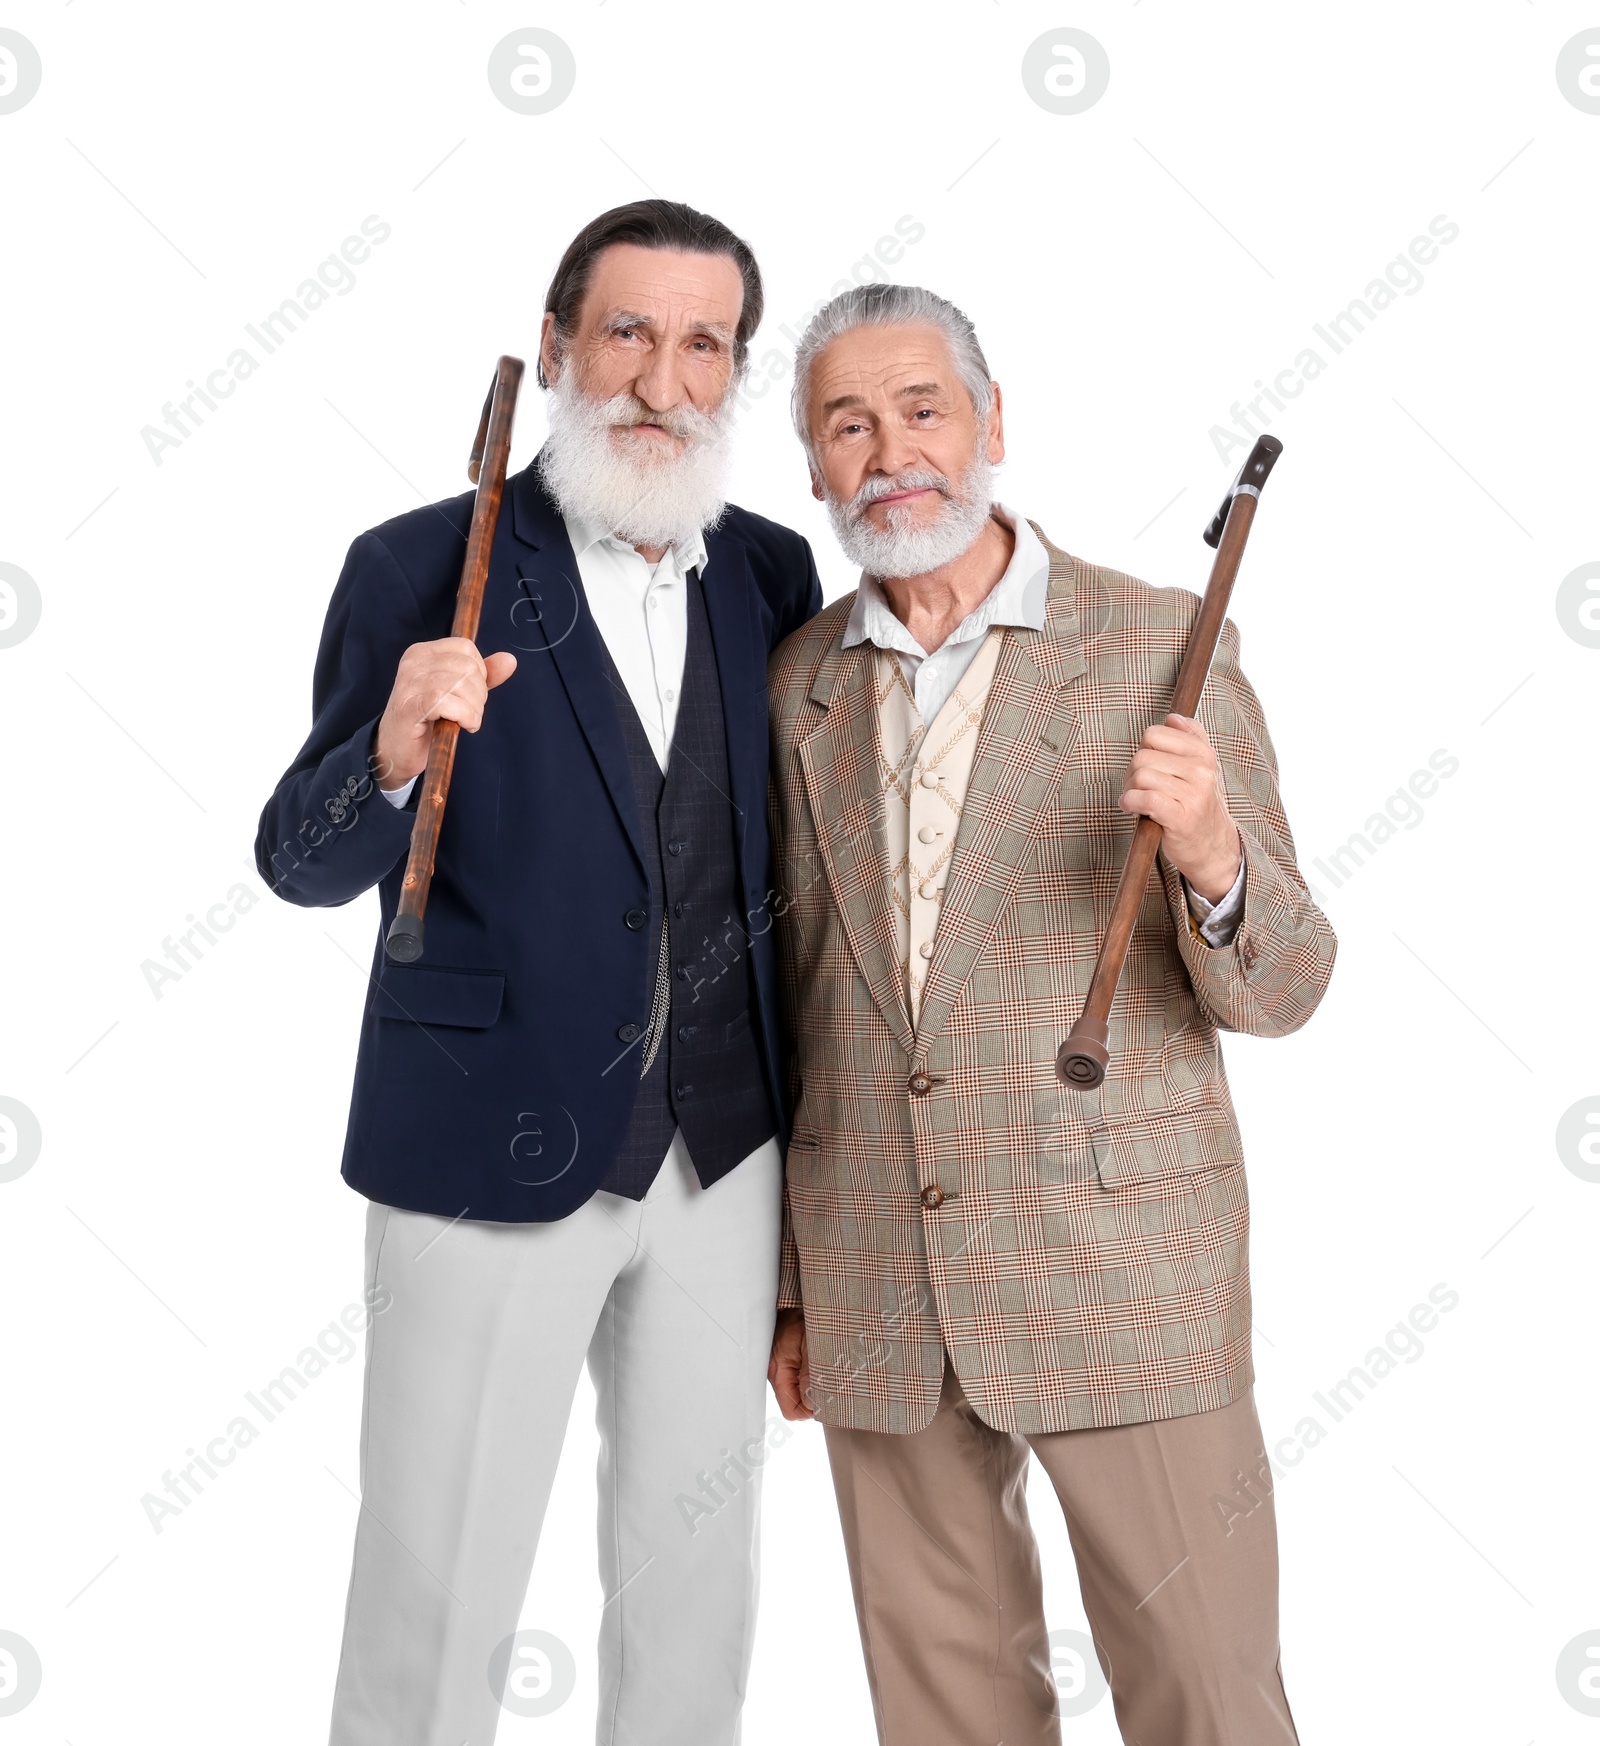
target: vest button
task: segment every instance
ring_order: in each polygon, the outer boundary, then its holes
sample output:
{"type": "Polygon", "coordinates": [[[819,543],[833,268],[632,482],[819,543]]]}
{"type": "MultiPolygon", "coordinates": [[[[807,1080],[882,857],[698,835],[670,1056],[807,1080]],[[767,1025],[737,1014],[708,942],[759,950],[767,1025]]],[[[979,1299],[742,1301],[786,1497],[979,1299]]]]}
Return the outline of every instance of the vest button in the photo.
{"type": "Polygon", "coordinates": [[[918,887],[918,896],[925,900],[933,900],[938,894],[939,889],[930,878],[921,882],[918,887]]]}
{"type": "Polygon", "coordinates": [[[616,1033],[618,1039],[626,1044],[630,1044],[639,1038],[642,1033],[642,1027],[634,1023],[628,1023],[621,1026],[616,1033]]]}
{"type": "Polygon", "coordinates": [[[946,1198],[945,1191],[937,1185],[930,1185],[922,1190],[920,1194],[920,1201],[925,1208],[936,1209],[941,1206],[946,1198]]]}
{"type": "Polygon", "coordinates": [[[677,1037],[680,1042],[688,1042],[696,1030],[697,1026],[689,1025],[680,1025],[677,1030],[677,1037]]]}
{"type": "Polygon", "coordinates": [[[932,1088],[934,1082],[931,1077],[924,1072],[918,1072],[913,1074],[908,1081],[908,1089],[913,1095],[920,1096],[926,1095],[932,1088]]]}
{"type": "Polygon", "coordinates": [[[938,772],[931,770],[924,772],[920,779],[921,786],[926,789],[936,789],[939,785],[941,780],[938,772]]]}
{"type": "Polygon", "coordinates": [[[932,941],[923,941],[918,948],[919,956],[925,959],[931,959],[934,949],[932,941]]]}
{"type": "Polygon", "coordinates": [[[685,1099],[693,1093],[694,1088],[692,1084],[679,1084],[675,1089],[675,1096],[680,1100],[685,1099]]]}
{"type": "Polygon", "coordinates": [[[648,911],[642,908],[631,908],[624,915],[624,923],[630,930],[637,931],[643,930],[648,924],[648,911]]]}
{"type": "Polygon", "coordinates": [[[930,844],[938,840],[942,834],[939,830],[929,825],[925,825],[918,830],[918,840],[924,844],[930,844]]]}
{"type": "Polygon", "coordinates": [[[675,839],[668,842],[666,846],[668,853],[674,856],[681,855],[686,845],[683,840],[675,839]]]}

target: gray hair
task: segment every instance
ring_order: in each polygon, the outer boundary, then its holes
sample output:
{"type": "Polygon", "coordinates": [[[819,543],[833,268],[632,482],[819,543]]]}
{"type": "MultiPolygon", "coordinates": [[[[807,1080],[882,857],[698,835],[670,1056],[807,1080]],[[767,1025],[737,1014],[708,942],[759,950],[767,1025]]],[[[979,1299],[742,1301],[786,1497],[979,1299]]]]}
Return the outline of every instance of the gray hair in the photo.
{"type": "Polygon", "coordinates": [[[803,335],[795,355],[792,413],[796,431],[813,466],[816,457],[806,417],[812,368],[819,353],[836,338],[863,326],[918,325],[934,327],[946,338],[961,382],[967,391],[980,425],[986,420],[994,400],[990,372],[971,320],[961,309],[925,288],[873,281],[848,290],[824,305],[813,317],[803,335]]]}

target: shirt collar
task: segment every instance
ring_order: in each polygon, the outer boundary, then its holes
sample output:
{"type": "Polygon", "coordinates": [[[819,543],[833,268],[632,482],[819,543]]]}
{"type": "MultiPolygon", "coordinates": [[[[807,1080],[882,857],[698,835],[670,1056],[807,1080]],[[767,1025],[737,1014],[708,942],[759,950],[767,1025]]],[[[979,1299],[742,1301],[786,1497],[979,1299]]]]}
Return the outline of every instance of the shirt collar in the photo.
{"type": "MultiPolygon", "coordinates": [[[[1042,630],[1045,622],[1048,589],[1049,555],[1027,520],[1000,503],[993,506],[993,515],[1015,534],[1015,546],[1010,563],[992,590],[941,646],[965,642],[988,633],[996,625],[1042,630]]],[[[863,572],[840,646],[847,649],[865,642],[925,659],[927,655],[894,613],[878,579],[863,572]]]]}
{"type": "MultiPolygon", "coordinates": [[[[572,514],[563,517],[575,558],[579,559],[595,545],[602,544],[621,554],[633,553],[636,549],[615,535],[601,523],[589,517],[572,514]]],[[[693,568],[705,569],[707,555],[703,530],[697,530],[690,539],[680,541],[668,548],[662,562],[671,564],[680,580],[693,568]]]]}

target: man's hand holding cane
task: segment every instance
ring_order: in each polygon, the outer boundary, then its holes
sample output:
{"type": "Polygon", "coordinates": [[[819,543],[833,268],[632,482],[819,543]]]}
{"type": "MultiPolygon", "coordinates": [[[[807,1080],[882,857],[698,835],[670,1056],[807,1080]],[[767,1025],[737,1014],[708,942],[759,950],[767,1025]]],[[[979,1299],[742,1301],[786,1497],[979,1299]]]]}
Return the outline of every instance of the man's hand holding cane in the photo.
{"type": "Polygon", "coordinates": [[[1127,773],[1119,803],[1123,812],[1152,818],[1163,827],[1161,851],[1168,863],[1186,879],[1192,890],[1214,905],[1227,895],[1238,876],[1242,855],[1238,829],[1229,813],[1220,766],[1202,725],[1192,718],[1170,713],[1163,723],[1147,727],[1127,773]]]}
{"type": "Polygon", "coordinates": [[[434,721],[449,719],[471,734],[480,728],[488,691],[503,683],[517,668],[516,656],[501,651],[484,658],[472,640],[462,637],[448,637],[407,647],[399,664],[391,693],[377,728],[373,747],[380,788],[391,791],[402,787],[422,773],[427,763],[434,721]]]}

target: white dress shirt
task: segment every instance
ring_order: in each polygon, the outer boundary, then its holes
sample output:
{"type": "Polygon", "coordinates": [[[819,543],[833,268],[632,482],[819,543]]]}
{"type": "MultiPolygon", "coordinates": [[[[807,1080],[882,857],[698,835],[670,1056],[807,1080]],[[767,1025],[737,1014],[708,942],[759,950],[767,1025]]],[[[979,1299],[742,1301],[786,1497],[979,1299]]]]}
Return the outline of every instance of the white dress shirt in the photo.
{"type": "Polygon", "coordinates": [[[567,516],[566,525],[590,611],[664,772],[667,765],[682,689],[687,643],[687,575],[697,566],[703,573],[707,559],[703,533],[668,549],[659,562],[652,566],[635,548],[597,524],[567,516]]]}
{"type": "MultiPolygon", "coordinates": [[[[663,771],[667,765],[682,688],[687,646],[687,573],[695,567],[703,572],[707,561],[703,533],[670,548],[654,566],[633,547],[595,523],[569,516],[565,523],[591,614],[663,771]]],[[[399,788],[381,791],[396,808],[405,806],[417,778],[399,788]]]]}
{"type": "MultiPolygon", "coordinates": [[[[924,724],[933,722],[995,625],[1042,630],[1045,624],[1049,576],[1049,555],[1026,519],[997,503],[992,513],[1014,536],[1014,550],[1008,566],[989,594],[930,656],[893,611],[878,579],[863,573],[841,642],[845,649],[867,642],[897,654],[924,724]]],[[[1202,938],[1213,948],[1230,945],[1244,911],[1245,869],[1242,857],[1239,872],[1231,889],[1214,905],[1184,882],[1186,897],[1202,938]]]]}

